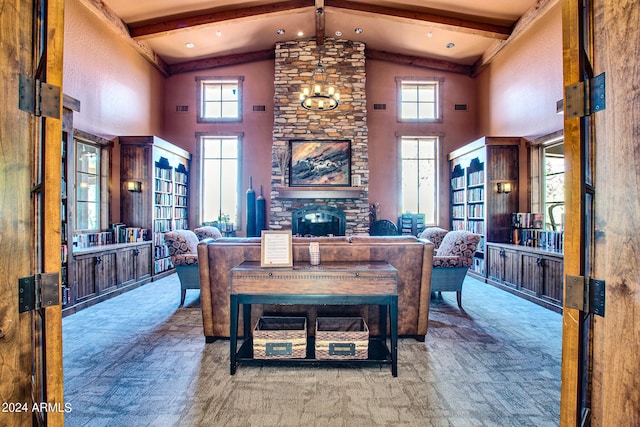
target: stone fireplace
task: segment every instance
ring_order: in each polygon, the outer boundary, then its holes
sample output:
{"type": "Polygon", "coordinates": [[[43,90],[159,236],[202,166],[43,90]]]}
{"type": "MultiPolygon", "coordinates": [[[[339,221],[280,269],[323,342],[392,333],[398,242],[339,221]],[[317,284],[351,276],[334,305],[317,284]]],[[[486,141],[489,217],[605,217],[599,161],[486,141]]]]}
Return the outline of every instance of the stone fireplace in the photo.
{"type": "Polygon", "coordinates": [[[329,82],[340,94],[340,105],[336,110],[318,112],[306,110],[300,106],[299,95],[302,87],[310,83],[312,72],[318,61],[318,48],[314,39],[277,43],[275,50],[275,80],[271,194],[269,229],[293,229],[293,211],[310,206],[326,206],[344,213],[344,235],[368,234],[369,222],[368,183],[369,177],[367,140],[364,43],[326,38],[324,44],[319,47],[322,63],[327,70],[329,82]],[[290,186],[288,164],[281,164],[282,153],[288,153],[290,140],[349,140],[351,144],[351,186],[335,187],[328,186],[308,187],[290,186]]]}
{"type": "Polygon", "coordinates": [[[330,206],[322,205],[309,205],[302,208],[292,211],[292,232],[294,235],[307,236],[345,236],[346,214],[339,209],[330,206]]]}

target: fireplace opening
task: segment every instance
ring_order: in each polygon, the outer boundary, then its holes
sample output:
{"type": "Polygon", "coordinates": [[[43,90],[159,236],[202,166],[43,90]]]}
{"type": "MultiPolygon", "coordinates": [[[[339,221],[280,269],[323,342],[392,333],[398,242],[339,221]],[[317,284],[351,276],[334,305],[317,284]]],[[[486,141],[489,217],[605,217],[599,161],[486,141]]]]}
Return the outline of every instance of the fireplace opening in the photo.
{"type": "Polygon", "coordinates": [[[298,236],[345,236],[346,214],[341,210],[331,206],[312,205],[292,211],[292,234],[298,236]]]}

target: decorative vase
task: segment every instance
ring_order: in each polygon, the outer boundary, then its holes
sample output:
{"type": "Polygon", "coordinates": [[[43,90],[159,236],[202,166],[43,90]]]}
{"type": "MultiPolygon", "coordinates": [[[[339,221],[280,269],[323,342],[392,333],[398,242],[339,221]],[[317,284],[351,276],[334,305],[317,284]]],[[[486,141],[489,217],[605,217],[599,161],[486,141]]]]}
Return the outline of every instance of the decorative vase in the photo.
{"type": "Polygon", "coordinates": [[[246,237],[253,237],[257,236],[256,231],[256,199],[255,192],[252,186],[252,177],[250,177],[250,186],[246,193],[246,237]]]}

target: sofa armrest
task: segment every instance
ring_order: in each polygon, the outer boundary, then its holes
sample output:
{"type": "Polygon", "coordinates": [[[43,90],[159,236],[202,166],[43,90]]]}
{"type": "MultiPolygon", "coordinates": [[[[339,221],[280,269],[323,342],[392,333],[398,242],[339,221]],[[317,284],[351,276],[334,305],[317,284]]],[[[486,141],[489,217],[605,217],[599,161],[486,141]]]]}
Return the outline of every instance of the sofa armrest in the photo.
{"type": "Polygon", "coordinates": [[[200,293],[203,323],[203,330],[205,337],[213,337],[213,314],[211,309],[212,305],[212,295],[210,285],[210,268],[208,252],[208,248],[209,244],[214,244],[215,240],[211,238],[205,238],[197,246],[199,272],[200,278],[200,293]]]}
{"type": "Polygon", "coordinates": [[[417,334],[421,337],[426,335],[428,331],[428,321],[430,304],[431,286],[431,280],[433,268],[433,262],[434,244],[426,239],[419,239],[423,244],[424,248],[423,251],[422,270],[420,292],[418,296],[419,300],[419,310],[417,334]]]}

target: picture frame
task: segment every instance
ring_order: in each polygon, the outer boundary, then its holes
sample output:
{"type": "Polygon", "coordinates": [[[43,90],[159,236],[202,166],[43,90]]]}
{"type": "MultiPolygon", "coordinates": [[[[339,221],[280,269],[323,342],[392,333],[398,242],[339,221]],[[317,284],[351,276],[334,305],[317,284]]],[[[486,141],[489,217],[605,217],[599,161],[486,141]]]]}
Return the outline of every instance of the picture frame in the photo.
{"type": "Polygon", "coordinates": [[[333,140],[290,140],[289,184],[291,187],[310,186],[324,187],[329,186],[351,186],[351,140],[331,139],[333,140]]]}
{"type": "Polygon", "coordinates": [[[261,230],[261,267],[293,267],[292,248],[292,234],[291,230],[261,230]]]}

